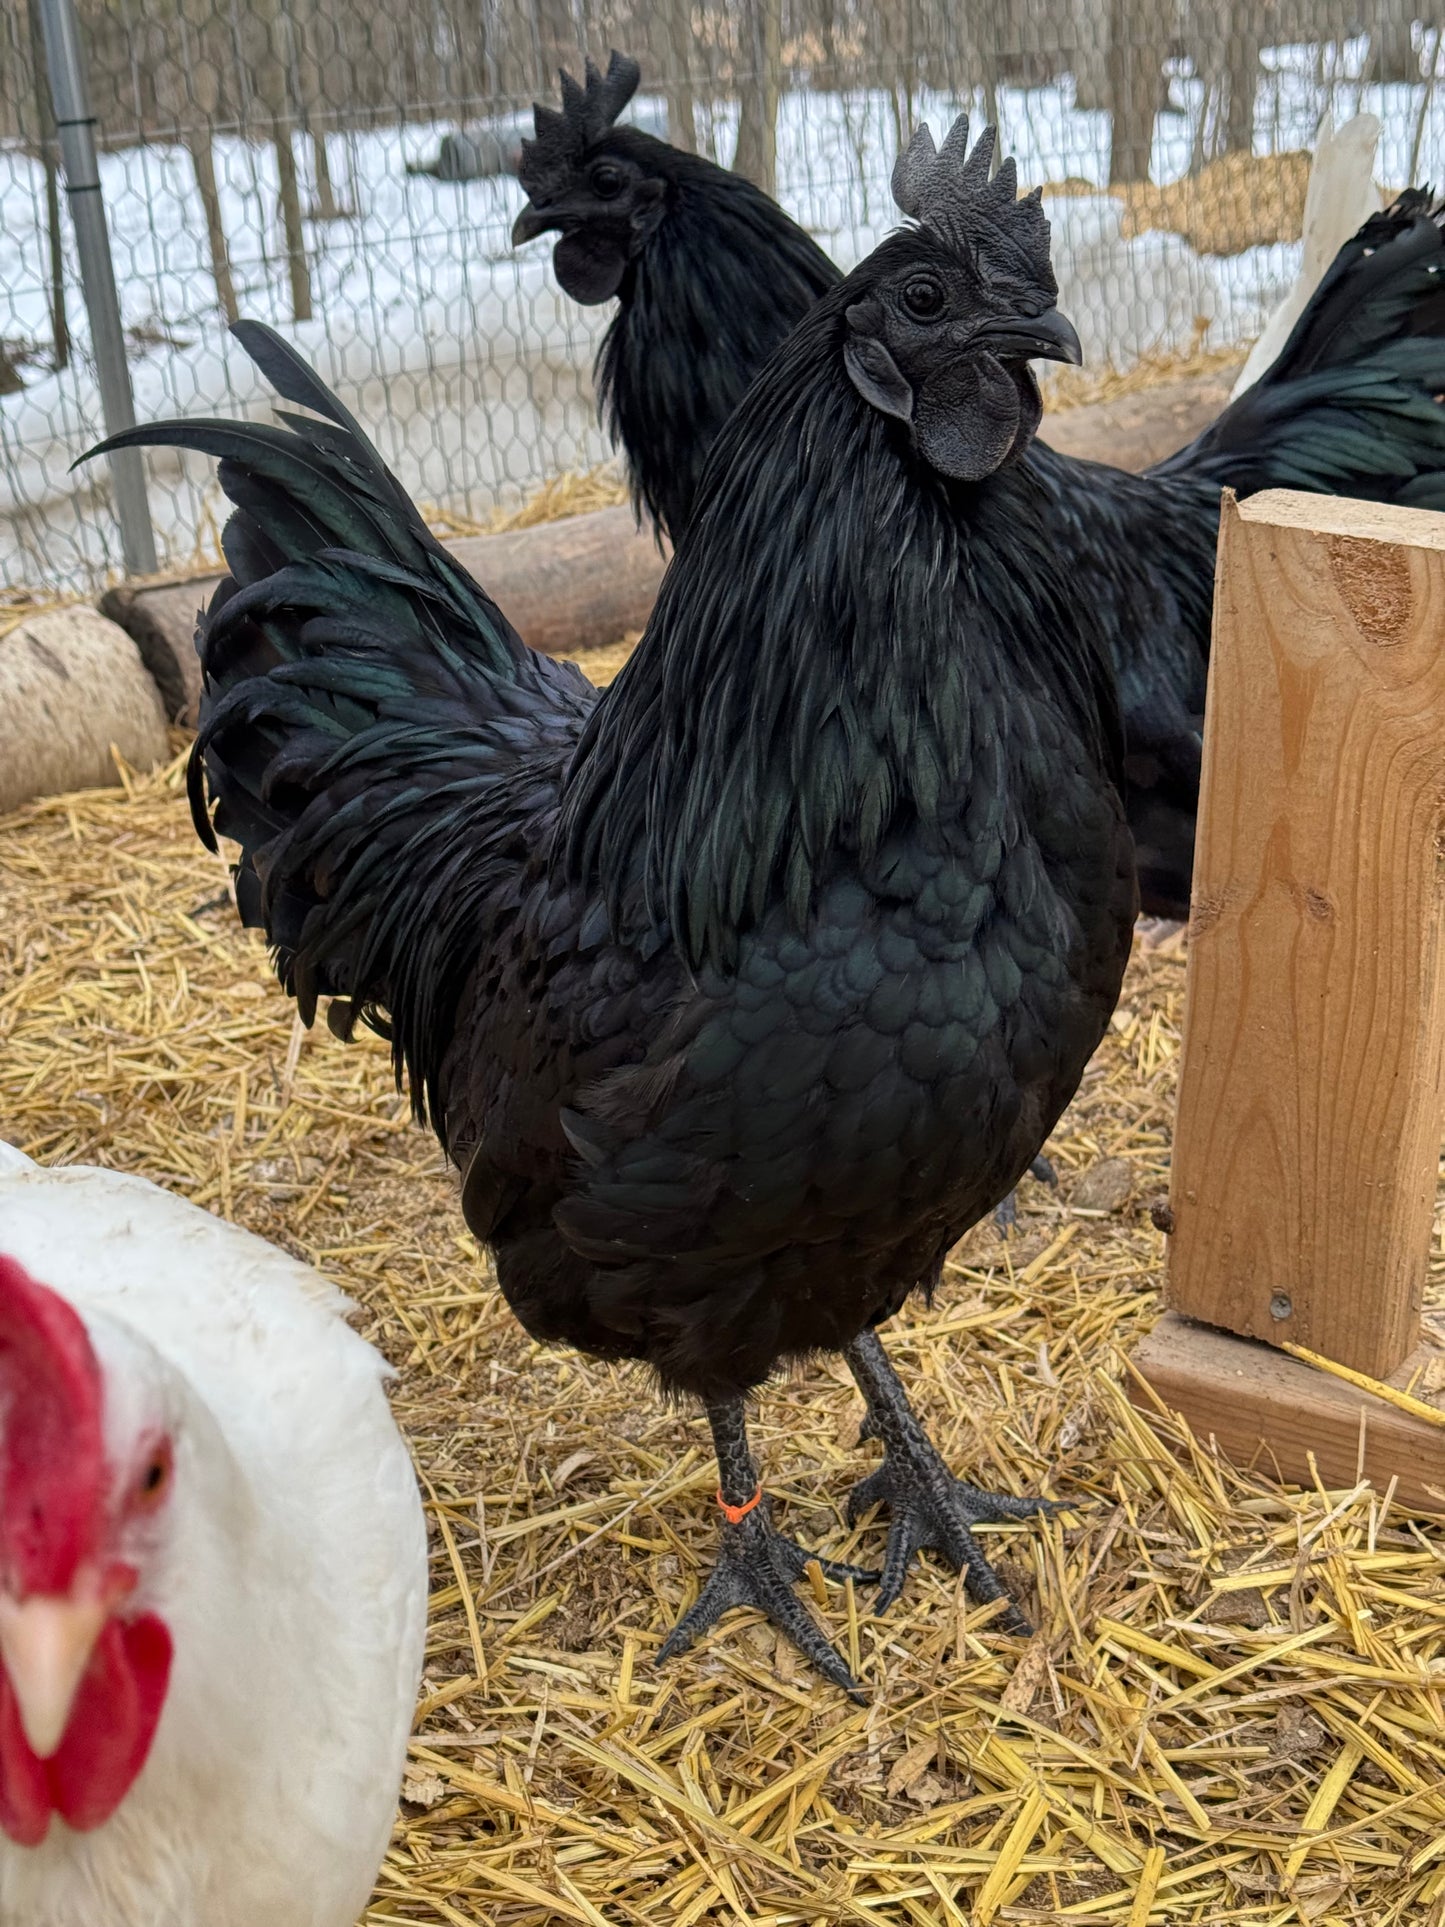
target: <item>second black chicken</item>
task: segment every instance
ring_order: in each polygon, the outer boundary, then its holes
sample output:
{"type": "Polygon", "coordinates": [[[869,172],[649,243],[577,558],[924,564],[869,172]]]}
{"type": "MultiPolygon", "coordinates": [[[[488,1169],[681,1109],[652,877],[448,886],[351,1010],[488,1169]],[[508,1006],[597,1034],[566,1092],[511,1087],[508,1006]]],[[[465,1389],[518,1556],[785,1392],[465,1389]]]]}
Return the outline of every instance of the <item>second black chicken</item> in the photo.
{"type": "MultiPolygon", "coordinates": [[[[1189,908],[1220,491],[1288,487],[1445,510],[1445,205],[1416,190],[1370,221],[1339,254],[1274,364],[1193,443],[1142,475],[1061,455],[1036,440],[1023,457],[1047,495],[1060,564],[1076,586],[1075,606],[1101,621],[1118,677],[1127,743],[1125,801],[1136,843],[1142,906],[1151,916],[1186,918],[1189,908]]],[[[675,542],[686,524],[707,450],[769,352],[839,273],[808,235],[766,196],[734,174],[613,120],[640,82],[638,64],[614,52],[605,76],[589,65],[584,86],[564,78],[562,111],[538,107],[534,140],[524,144],[520,178],[530,198],[512,230],[517,243],[557,230],[554,262],[563,287],[581,302],[619,299],[598,360],[598,391],[615,439],[625,448],[636,501],[675,542]]],[[[1008,275],[1008,251],[986,228],[968,239],[983,276],[1008,275]]]]}
{"type": "Polygon", "coordinates": [[[916,1288],[932,1292],[951,1244],[1016,1183],[1073,1093],[1117,999],[1136,905],[1130,843],[1117,791],[1119,736],[1109,664],[1059,557],[1048,493],[1019,457],[1041,417],[1030,358],[1078,352],[1056,303],[1042,207],[989,178],[989,142],[967,155],[962,121],[938,154],[923,131],[895,170],[895,194],[913,221],[822,299],[769,364],[719,438],[645,636],[610,690],[527,650],[496,607],[432,537],[347,413],[275,335],[241,323],[241,342],[286,399],[316,411],[281,428],[203,421],[138,428],[111,445],[178,444],[215,454],[234,512],[223,537],[230,571],[199,628],[206,694],[190,780],[198,830],[238,842],[237,899],[246,922],[263,925],[304,1019],[329,995],[333,1029],[375,1023],[462,1175],[466,1221],[493,1252],[502,1292],[533,1336],[648,1364],[663,1388],[703,1402],[717,1449],[723,1518],[717,1567],[663,1650],[678,1651],[731,1605],[755,1603],[841,1685],[855,1682],[793,1590],[808,1554],[776,1530],[747,1445],[744,1399],[786,1359],[837,1349],[849,1358],[886,1454],[854,1500],[892,1510],[881,1602],[894,1598],[919,1547],[937,1547],[983,1600],[1003,1596],[972,1529],[1040,1506],[955,1480],[915,1420],[874,1329],[916,1288]],[[978,233],[993,234],[1006,272],[978,272],[978,233]]]}

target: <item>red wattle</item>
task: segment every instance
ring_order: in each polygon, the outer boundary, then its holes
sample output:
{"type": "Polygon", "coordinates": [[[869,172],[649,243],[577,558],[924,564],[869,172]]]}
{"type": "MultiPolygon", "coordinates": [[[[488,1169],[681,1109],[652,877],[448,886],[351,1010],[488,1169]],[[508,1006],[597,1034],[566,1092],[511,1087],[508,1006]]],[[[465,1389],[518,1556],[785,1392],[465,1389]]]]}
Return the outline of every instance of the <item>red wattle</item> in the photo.
{"type": "Polygon", "coordinates": [[[34,1756],[24,1735],[17,1698],[5,1671],[0,1667],[0,1828],[20,1846],[38,1846],[49,1829],[52,1808],[45,1765],[34,1756]]]}
{"type": "Polygon", "coordinates": [[[50,1761],[38,1761],[25,1740],[12,1687],[0,1672],[0,1827],[20,1845],[36,1845],[44,1838],[53,1812],[77,1832],[95,1829],[111,1817],[145,1764],[164,1703],[172,1655],[172,1639],[162,1620],[151,1613],[126,1624],[113,1619],[103,1629],[81,1683],[61,1745],[50,1761]]]}
{"type": "Polygon", "coordinates": [[[173,1646],[165,1625],[153,1614],[123,1625],[113,1620],[105,1627],[80,1688],[61,1746],[47,1765],[52,1806],[73,1829],[84,1832],[100,1825],[115,1811],[144,1764],[163,1708],[173,1646]]]}

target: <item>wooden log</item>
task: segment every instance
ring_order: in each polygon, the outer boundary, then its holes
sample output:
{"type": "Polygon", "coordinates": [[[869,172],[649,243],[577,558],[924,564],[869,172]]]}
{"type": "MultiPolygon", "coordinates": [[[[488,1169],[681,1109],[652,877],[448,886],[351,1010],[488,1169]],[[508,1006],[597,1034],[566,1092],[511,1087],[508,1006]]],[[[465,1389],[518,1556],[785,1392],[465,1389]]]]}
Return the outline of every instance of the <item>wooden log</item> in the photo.
{"type": "Polygon", "coordinates": [[[193,641],[198,612],[206,603],[221,578],[211,575],[192,578],[176,583],[149,587],[125,582],[105,592],[98,603],[101,614],[121,627],[130,637],[159,692],[166,714],[173,721],[195,726],[201,678],[193,641]]]}
{"type": "Polygon", "coordinates": [[[162,704],[129,636],[91,608],[79,607],[54,610],[32,617],[0,637],[0,815],[15,809],[37,796],[112,785],[119,781],[111,746],[133,767],[147,771],[166,758],[168,743],[162,704]]]}
{"type": "Polygon", "coordinates": [[[1242,1335],[1295,1343],[1383,1380],[1417,1345],[1445,1103],[1445,983],[1439,838],[1445,757],[1445,515],[1276,491],[1237,505],[1227,496],[1222,522],[1193,893],[1184,1042],[1172,1167],[1168,1299],[1174,1310],[1242,1335]]]}
{"type": "MultiPolygon", "coordinates": [[[[1445,1430],[1267,1345],[1192,1322],[1169,1312],[1135,1350],[1133,1363],[1148,1389],[1135,1385],[1135,1403],[1148,1410],[1150,1390],[1170,1411],[1182,1414],[1201,1443],[1213,1442],[1229,1460],[1308,1488],[1317,1476],[1327,1490],[1350,1489],[1364,1476],[1383,1494],[1395,1480],[1397,1501],[1407,1509],[1445,1513],[1445,1430]]],[[[1396,1389],[1402,1389],[1421,1354],[1416,1353],[1391,1377],[1396,1389]]]]}
{"type": "MultiPolygon", "coordinates": [[[[455,538],[446,545],[497,601],[526,641],[542,653],[562,657],[609,645],[645,625],[666,562],[650,532],[638,531],[630,508],[616,507],[498,535],[455,538]]],[[[159,586],[120,585],[102,597],[101,611],[128,631],[155,678],[172,718],[194,724],[201,679],[193,644],[196,615],[209,599],[220,578],[211,575],[159,586]]]]}

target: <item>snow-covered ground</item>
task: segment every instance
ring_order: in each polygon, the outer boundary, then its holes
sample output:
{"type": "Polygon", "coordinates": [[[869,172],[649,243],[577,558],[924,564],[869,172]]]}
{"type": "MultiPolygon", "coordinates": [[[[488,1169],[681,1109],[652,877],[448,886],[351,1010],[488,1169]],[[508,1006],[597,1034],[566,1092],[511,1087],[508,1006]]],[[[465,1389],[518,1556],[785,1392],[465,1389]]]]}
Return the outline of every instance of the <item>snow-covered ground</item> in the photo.
{"type": "MultiPolygon", "coordinates": [[[[271,149],[223,139],[215,152],[241,310],[281,325],[374,434],[383,453],[418,500],[476,514],[558,470],[597,461],[608,451],[594,421],[589,368],[608,312],[581,310],[557,291],[545,242],[513,254],[507,234],[523,195],[510,178],[451,184],[406,174],[406,163],[431,159],[446,123],[332,138],[331,171],[357,218],[307,226],[316,320],[292,325],[271,149]]],[[[101,165],[139,419],[218,409],[264,415],[267,397],[220,320],[189,157],[183,149],[151,146],[104,156],[101,165]]],[[[1118,203],[1102,193],[1050,197],[1061,304],[1079,329],[1090,362],[1126,365],[1145,352],[1185,344],[1202,317],[1214,344],[1248,340],[1286,290],[1299,260],[1297,246],[1260,247],[1230,258],[1200,258],[1176,235],[1120,236],[1118,203]]],[[[120,567],[104,463],[71,476],[68,464],[103,432],[74,264],[68,298],[77,351],[67,372],[25,368],[26,388],[0,400],[0,585],[89,586],[120,567]]],[[[780,199],[843,265],[857,260],[894,224],[888,181],[896,140],[893,103],[884,93],[844,96],[798,92],[784,98],[779,125],[780,199]]],[[[1377,178],[1395,185],[1406,179],[1424,88],[1358,86],[1364,43],[1352,43],[1322,92],[1313,48],[1268,52],[1257,100],[1256,152],[1308,147],[1326,103],[1339,121],[1363,107],[1384,122],[1377,178]]],[[[25,155],[0,149],[0,338],[48,345],[42,174],[25,155]]],[[[1068,83],[1002,95],[1004,137],[1025,181],[1106,179],[1108,115],[1075,109],[1068,83]]],[[[185,560],[213,527],[218,503],[207,462],[162,454],[150,458],[152,516],[164,560],[185,560]]],[[[1164,183],[1186,172],[1201,89],[1186,78],[1173,83],[1181,110],[1157,117],[1152,176],[1164,183]]],[[[1420,144],[1422,179],[1445,175],[1445,87],[1437,87],[1420,144]]],[[[914,110],[939,130],[962,103],[922,96],[914,110]]],[[[700,131],[728,158],[736,129],[725,112],[700,131]]],[[[297,142],[303,176],[311,154],[297,142]]]]}

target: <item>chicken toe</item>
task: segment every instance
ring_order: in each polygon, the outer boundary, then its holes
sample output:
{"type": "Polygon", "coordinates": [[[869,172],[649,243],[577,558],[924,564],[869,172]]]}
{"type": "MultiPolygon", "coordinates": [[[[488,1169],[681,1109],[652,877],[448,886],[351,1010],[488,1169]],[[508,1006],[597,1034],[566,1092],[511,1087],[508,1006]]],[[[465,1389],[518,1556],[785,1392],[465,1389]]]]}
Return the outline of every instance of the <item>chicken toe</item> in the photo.
{"type": "MultiPolygon", "coordinates": [[[[1009,1596],[989,1563],[973,1531],[980,1524],[1047,1516],[1064,1507],[1043,1497],[991,1493],[955,1477],[926,1436],[875,1333],[866,1330],[847,1351],[848,1362],[869,1406],[865,1435],[880,1438],[885,1446],[884,1462],[853,1489],[847,1505],[850,1522],[878,1503],[889,1507],[890,1529],[876,1610],[884,1611],[897,1599],[917,1552],[926,1549],[937,1551],[964,1577],[969,1594],[980,1604],[1009,1596]]],[[[1003,1629],[1026,1636],[1033,1629],[1012,1600],[999,1621],[1003,1629]]]]}
{"type": "Polygon", "coordinates": [[[854,1697],[863,1697],[850,1671],[796,1595],[794,1586],[814,1559],[827,1579],[875,1582],[880,1573],[820,1557],[778,1532],[772,1524],[769,1501],[759,1485],[747,1441],[742,1400],[708,1408],[721,1474],[718,1499],[724,1518],[719,1556],[695,1603],[676,1623],[658,1652],[662,1661],[684,1652],[732,1607],[753,1606],[790,1639],[820,1673],[854,1697]]]}
{"type": "MultiPolygon", "coordinates": [[[[993,1216],[999,1236],[1008,1236],[1018,1225],[1017,1191],[1013,1190],[995,1208],[993,1216]]],[[[1045,1155],[1041,1154],[1034,1159],[1029,1168],[1029,1175],[1039,1182],[1057,1189],[1058,1177],[1052,1162],[1045,1155]]]]}

